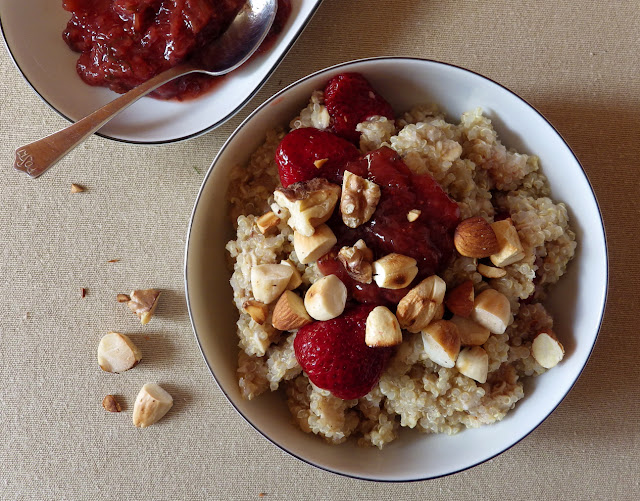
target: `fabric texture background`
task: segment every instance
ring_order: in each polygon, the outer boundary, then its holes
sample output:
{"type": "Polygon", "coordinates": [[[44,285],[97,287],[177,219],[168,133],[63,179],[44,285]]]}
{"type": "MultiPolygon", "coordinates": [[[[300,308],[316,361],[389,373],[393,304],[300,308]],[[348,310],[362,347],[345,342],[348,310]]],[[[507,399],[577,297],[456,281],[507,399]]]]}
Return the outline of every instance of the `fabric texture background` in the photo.
{"type": "Polygon", "coordinates": [[[523,2],[458,0],[325,0],[305,32],[269,81],[240,114],[216,131],[184,143],[150,147],[127,145],[93,136],[38,181],[11,169],[14,149],[67,125],[26,85],[4,49],[0,51],[0,156],[3,168],[0,185],[0,468],[0,499],[337,499],[640,499],[640,384],[639,377],[640,245],[640,164],[640,11],[637,1],[593,2],[568,0],[523,2]],[[580,159],[595,189],[606,224],[610,264],[610,283],[607,310],[597,345],[583,375],[557,410],[533,433],[511,449],[484,464],[453,476],[415,483],[385,484],[348,479],[316,469],[287,455],[253,430],[233,409],[213,381],[195,343],[186,308],[183,283],[183,255],[188,219],[205,171],[226,138],[251,110],[284,86],[316,70],[351,59],[382,55],[426,57],[466,67],[504,84],[540,110],[562,134],[580,159]],[[99,338],[110,329],[130,333],[145,355],[144,363],[125,376],[117,377],[101,372],[94,359],[99,338]],[[175,397],[175,407],[161,423],[142,432],[130,424],[135,395],[144,382],[158,382],[175,397]],[[153,286],[166,291],[153,321],[144,328],[125,306],[115,301],[115,293],[153,286]],[[107,393],[118,394],[125,407],[122,415],[106,414],[100,403],[107,393]],[[81,183],[88,191],[74,196],[69,193],[70,183],[81,183]]]}

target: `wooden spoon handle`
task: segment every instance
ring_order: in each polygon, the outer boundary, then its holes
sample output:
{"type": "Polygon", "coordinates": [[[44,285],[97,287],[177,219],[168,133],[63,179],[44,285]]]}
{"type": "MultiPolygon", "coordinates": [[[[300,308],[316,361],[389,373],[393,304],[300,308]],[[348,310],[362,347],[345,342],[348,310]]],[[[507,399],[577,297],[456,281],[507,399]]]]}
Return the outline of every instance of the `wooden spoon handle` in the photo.
{"type": "Polygon", "coordinates": [[[14,166],[17,170],[25,172],[32,178],[36,178],[46,171],[84,140],[99,129],[113,117],[156,88],[173,79],[196,70],[192,65],[183,64],[170,69],[156,76],[136,87],[75,123],[51,135],[30,144],[20,147],[16,150],[14,166]]]}

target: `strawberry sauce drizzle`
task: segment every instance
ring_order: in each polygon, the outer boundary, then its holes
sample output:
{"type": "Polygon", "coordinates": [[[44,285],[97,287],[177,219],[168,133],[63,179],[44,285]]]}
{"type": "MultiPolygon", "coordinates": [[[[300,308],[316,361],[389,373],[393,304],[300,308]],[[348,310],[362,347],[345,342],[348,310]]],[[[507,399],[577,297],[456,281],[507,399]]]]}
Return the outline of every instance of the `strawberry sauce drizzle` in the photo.
{"type": "Polygon", "coordinates": [[[354,229],[345,226],[338,209],[328,223],[338,238],[338,244],[332,252],[322,257],[317,263],[322,274],[336,274],[345,284],[356,302],[380,304],[397,304],[409,289],[392,290],[379,288],[375,283],[363,284],[350,278],[342,265],[336,258],[338,250],[343,246],[351,246],[359,239],[363,239],[374,254],[374,260],[394,252],[416,259],[419,272],[414,283],[441,271],[449,264],[454,251],[453,234],[460,219],[459,205],[450,199],[435,180],[429,174],[413,174],[396,152],[385,146],[368,154],[361,159],[347,164],[345,169],[380,185],[381,198],[371,220],[354,229]],[[406,218],[410,210],[420,210],[417,220],[411,222],[406,218]]]}

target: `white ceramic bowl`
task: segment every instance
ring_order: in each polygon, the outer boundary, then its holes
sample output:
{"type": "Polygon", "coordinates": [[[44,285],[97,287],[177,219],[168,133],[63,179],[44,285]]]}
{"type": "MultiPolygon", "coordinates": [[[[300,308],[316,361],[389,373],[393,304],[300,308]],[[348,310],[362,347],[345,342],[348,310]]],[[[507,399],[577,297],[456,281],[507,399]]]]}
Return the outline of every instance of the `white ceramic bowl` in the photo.
{"type": "Polygon", "coordinates": [[[407,481],[433,478],[466,469],[487,460],[511,447],[537,427],[558,405],[577,380],[594,346],[604,310],[607,286],[607,260],[605,236],[599,209],[590,184],[576,157],[558,133],[541,114],[516,95],[493,81],[461,68],[433,61],[401,58],[381,58],[342,64],[311,75],[286,88],[259,107],[235,132],[220,151],[207,174],[196,202],[188,233],[185,264],[185,276],[188,305],[196,337],[208,366],[225,395],[243,417],[272,442],[293,455],[320,468],[357,478],[388,481],[407,481]],[[566,356],[562,363],[540,377],[529,379],[525,387],[526,397],[499,423],[473,430],[466,430],[454,436],[421,434],[416,430],[403,430],[399,438],[380,451],[374,448],[360,448],[352,444],[330,446],[316,436],[303,433],[290,424],[289,412],[281,394],[271,393],[248,402],[241,398],[236,378],[237,342],[234,323],[237,317],[228,280],[224,244],[233,234],[226,210],[225,194],[230,170],[235,163],[247,161],[250,154],[263,140],[266,131],[276,125],[286,125],[305,105],[312,91],[323,87],[330,77],[344,71],[362,72],[398,113],[424,101],[437,102],[456,122],[462,112],[480,106],[492,120],[504,144],[539,156],[544,173],[548,176],[555,200],[566,202],[579,244],[577,254],[568,271],[554,290],[548,304],[566,349],[566,356]]]}
{"type": "MultiPolygon", "coordinates": [[[[298,0],[292,3],[292,11],[287,24],[271,49],[264,54],[255,56],[236,71],[224,77],[212,91],[194,100],[184,102],[166,101],[143,98],[102,127],[98,134],[104,137],[132,143],[157,144],[183,140],[200,135],[222,124],[240,110],[262,86],[286,54],[315,12],[322,0],[298,0]]],[[[71,121],[76,121],[116,98],[117,94],[105,88],[88,86],[79,78],[75,68],[78,54],[70,50],[61,36],[71,15],[62,8],[62,0],[22,0],[0,2],[0,25],[7,47],[17,66],[29,84],[52,108],[71,121]]]]}

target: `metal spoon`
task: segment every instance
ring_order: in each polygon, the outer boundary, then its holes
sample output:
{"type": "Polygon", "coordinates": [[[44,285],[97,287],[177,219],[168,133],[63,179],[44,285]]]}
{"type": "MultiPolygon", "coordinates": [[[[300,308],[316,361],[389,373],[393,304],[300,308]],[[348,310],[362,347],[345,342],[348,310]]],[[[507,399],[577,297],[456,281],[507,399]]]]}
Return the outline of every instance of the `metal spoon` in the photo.
{"type": "Polygon", "coordinates": [[[56,133],[17,149],[14,167],[34,178],[38,177],[117,114],[150,92],[173,79],[196,72],[217,76],[223,75],[239,67],[257,50],[269,31],[274,21],[277,8],[277,0],[248,0],[224,34],[205,48],[205,52],[201,58],[202,63],[185,62],[159,74],[75,123],[56,133]]]}

